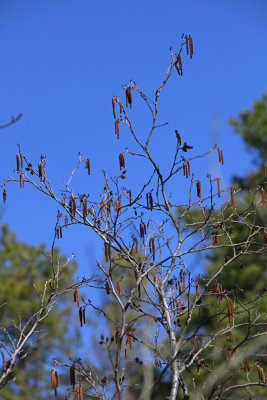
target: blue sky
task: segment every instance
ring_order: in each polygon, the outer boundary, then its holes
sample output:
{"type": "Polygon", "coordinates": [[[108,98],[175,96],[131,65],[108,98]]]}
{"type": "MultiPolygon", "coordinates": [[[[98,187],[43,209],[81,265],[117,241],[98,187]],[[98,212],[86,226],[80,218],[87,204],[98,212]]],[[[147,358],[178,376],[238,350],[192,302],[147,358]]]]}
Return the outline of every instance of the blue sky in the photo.
{"type": "MultiPolygon", "coordinates": [[[[74,190],[93,193],[103,187],[102,169],[118,175],[118,154],[128,146],[131,150],[132,141],[125,127],[122,131],[120,142],[115,138],[111,102],[113,94],[125,99],[121,85],[132,79],[148,94],[158,86],[168,66],[170,45],[177,49],[183,32],[192,35],[194,42],[194,55],[192,60],[184,58],[184,77],[174,76],[162,95],[159,118],[163,122],[169,121],[169,125],[160,131],[153,145],[154,154],[163,164],[168,162],[174,129],[179,129],[183,139],[194,146],[194,154],[204,152],[216,143],[224,150],[225,165],[219,173],[227,187],[233,174],[245,175],[252,168],[251,157],[246,151],[245,146],[227,123],[229,117],[236,116],[241,110],[250,108],[253,101],[259,98],[267,87],[266,69],[267,61],[267,4],[265,0],[183,1],[120,1],[0,0],[0,34],[1,52],[0,75],[0,124],[7,122],[11,116],[23,112],[24,117],[17,123],[1,132],[0,162],[1,182],[13,172],[18,143],[33,162],[37,163],[41,154],[47,156],[48,174],[55,187],[62,187],[62,181],[66,181],[77,160],[78,151],[91,159],[92,176],[87,177],[84,170],[74,179],[74,190]]],[[[51,245],[57,209],[52,200],[43,197],[31,188],[19,189],[18,185],[12,184],[7,187],[7,204],[1,207],[2,221],[7,222],[20,240],[34,244],[43,243],[51,245]]],[[[58,244],[65,254],[75,253],[82,275],[95,271],[96,257],[101,257],[102,248],[94,236],[83,227],[75,227],[64,232],[64,237],[58,244]]],[[[148,113],[135,94],[131,114],[141,137],[146,134],[148,113]]],[[[126,160],[130,181],[134,185],[143,178],[143,166],[126,160]]],[[[197,172],[202,179],[214,166],[213,158],[199,161],[197,172]]]]}

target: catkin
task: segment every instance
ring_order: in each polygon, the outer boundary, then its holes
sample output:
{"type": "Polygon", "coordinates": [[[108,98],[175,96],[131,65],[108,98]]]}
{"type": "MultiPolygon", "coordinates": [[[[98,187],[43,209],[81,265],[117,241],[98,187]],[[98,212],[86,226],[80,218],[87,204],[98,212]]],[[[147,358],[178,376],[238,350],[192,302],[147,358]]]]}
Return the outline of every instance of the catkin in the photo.
{"type": "Polygon", "coordinates": [[[196,187],[197,185],[197,195],[200,199],[201,197],[201,184],[200,180],[197,180],[196,187]]]}
{"type": "Polygon", "coordinates": [[[191,36],[189,34],[189,44],[190,54],[190,58],[192,58],[193,54],[193,41],[191,36]]]}
{"type": "Polygon", "coordinates": [[[203,207],[202,210],[203,215],[206,220],[208,219],[208,217],[205,207],[203,207]]]}
{"type": "Polygon", "coordinates": [[[16,160],[17,170],[21,169],[20,168],[20,159],[19,154],[16,154],[16,160]]]}
{"type": "Polygon", "coordinates": [[[43,165],[40,161],[40,163],[38,163],[38,174],[41,181],[42,183],[43,179],[43,165]]]}
{"type": "Polygon", "coordinates": [[[91,173],[90,168],[90,161],[87,157],[86,162],[86,166],[85,167],[88,171],[88,175],[90,175],[90,171],[91,173]]]}
{"type": "Polygon", "coordinates": [[[25,182],[24,175],[21,171],[20,176],[20,188],[24,188],[25,182]]]}
{"type": "Polygon", "coordinates": [[[181,146],[181,137],[178,131],[179,130],[175,130],[177,141],[179,146],[181,146]]]}
{"type": "Polygon", "coordinates": [[[79,313],[80,325],[82,328],[83,324],[83,314],[82,307],[79,308],[79,313]]]}
{"type": "Polygon", "coordinates": [[[73,364],[70,368],[70,384],[73,388],[74,389],[76,381],[75,378],[75,365],[73,362],[73,364]]]}
{"type": "Polygon", "coordinates": [[[132,107],[132,96],[131,87],[128,86],[126,89],[126,106],[127,108],[129,103],[130,107],[131,109],[132,107]]]}
{"type": "Polygon", "coordinates": [[[188,175],[190,176],[191,173],[190,164],[188,160],[187,163],[188,175]]]}
{"type": "Polygon", "coordinates": [[[228,313],[229,325],[231,322],[231,318],[233,315],[233,303],[231,299],[227,298],[227,303],[228,313]]]}
{"type": "Polygon", "coordinates": [[[105,259],[107,263],[110,259],[110,244],[107,242],[104,243],[105,255],[105,259]]]}
{"type": "Polygon", "coordinates": [[[189,53],[189,39],[187,35],[185,36],[186,42],[186,50],[188,56],[189,53]]]}
{"type": "Polygon", "coordinates": [[[119,342],[120,336],[120,329],[118,326],[116,329],[115,340],[116,344],[120,343],[119,342]]]}
{"type": "Polygon", "coordinates": [[[119,139],[120,132],[119,131],[119,123],[120,119],[119,118],[115,120],[115,134],[117,135],[117,139],[119,139]]]}
{"type": "Polygon", "coordinates": [[[221,152],[219,147],[217,147],[218,154],[219,162],[221,162],[221,152]]]}
{"type": "Polygon", "coordinates": [[[23,168],[23,156],[20,150],[19,152],[20,160],[21,168],[23,168]]]}
{"type": "Polygon", "coordinates": [[[112,102],[113,114],[115,121],[116,119],[115,106],[115,102],[114,98],[112,98],[112,102]]]}
{"type": "Polygon", "coordinates": [[[87,205],[87,198],[85,197],[83,197],[83,203],[82,207],[83,211],[83,216],[84,222],[86,222],[87,212],[88,214],[87,205]]]}
{"type": "Polygon", "coordinates": [[[256,364],[255,364],[258,370],[259,380],[263,382],[265,385],[265,381],[266,381],[263,368],[259,365],[259,361],[257,360],[256,364]]]}
{"type": "Polygon", "coordinates": [[[120,296],[122,295],[122,287],[121,282],[119,279],[117,282],[117,289],[120,296]]]}
{"type": "Polygon", "coordinates": [[[80,308],[80,304],[79,291],[77,287],[74,291],[74,302],[77,302],[77,307],[80,308]]]}
{"type": "Polygon", "coordinates": [[[6,369],[6,367],[5,356],[3,350],[1,349],[2,363],[2,368],[5,372],[6,369]]]}
{"type": "Polygon", "coordinates": [[[5,187],[3,190],[3,201],[5,204],[7,197],[7,193],[5,187]]]}
{"type": "Polygon", "coordinates": [[[264,371],[262,367],[260,367],[259,372],[259,377],[262,381],[265,385],[265,380],[266,382],[264,371]]]}
{"type": "Polygon", "coordinates": [[[182,62],[182,61],[181,57],[180,52],[177,57],[177,61],[181,75],[183,75],[182,62]]]}
{"type": "Polygon", "coordinates": [[[57,388],[56,377],[54,368],[52,368],[51,373],[51,381],[52,389],[54,390],[55,394],[56,397],[57,393],[57,388]]]}
{"type": "Polygon", "coordinates": [[[78,384],[76,388],[77,398],[77,400],[83,400],[83,398],[82,385],[80,384],[78,384]]]}
{"type": "Polygon", "coordinates": [[[76,201],[74,196],[72,196],[72,205],[73,217],[75,217],[76,209],[76,201]]]}
{"type": "Polygon", "coordinates": [[[83,320],[83,324],[85,324],[85,307],[84,307],[82,312],[83,320]]]}
{"type": "Polygon", "coordinates": [[[224,161],[223,152],[221,149],[221,161],[222,165],[224,165],[224,161]]]}
{"type": "Polygon", "coordinates": [[[136,238],[133,239],[135,243],[135,248],[137,254],[138,252],[138,242],[136,238]]]}
{"type": "Polygon", "coordinates": [[[106,294],[109,295],[110,294],[110,290],[108,282],[106,282],[105,285],[106,294]]]}
{"type": "Polygon", "coordinates": [[[235,191],[233,187],[231,187],[231,202],[234,209],[235,207],[235,191]]]}
{"type": "Polygon", "coordinates": [[[196,295],[198,298],[200,293],[199,290],[199,284],[197,281],[196,286],[196,295]]]}
{"type": "Polygon", "coordinates": [[[183,272],[183,285],[184,289],[186,285],[185,278],[186,272],[183,272]]]}
{"type": "Polygon", "coordinates": [[[250,367],[248,361],[248,359],[246,358],[243,360],[244,372],[250,372],[250,367]]]}
{"type": "Polygon", "coordinates": [[[183,291],[180,281],[178,279],[179,291],[179,295],[181,295],[183,291]]]}
{"type": "Polygon", "coordinates": [[[125,168],[125,161],[123,153],[120,153],[119,156],[119,160],[120,170],[125,168]]]}
{"type": "Polygon", "coordinates": [[[155,248],[154,239],[152,236],[149,241],[149,245],[150,253],[154,254],[153,255],[153,262],[155,259],[155,248]]]}

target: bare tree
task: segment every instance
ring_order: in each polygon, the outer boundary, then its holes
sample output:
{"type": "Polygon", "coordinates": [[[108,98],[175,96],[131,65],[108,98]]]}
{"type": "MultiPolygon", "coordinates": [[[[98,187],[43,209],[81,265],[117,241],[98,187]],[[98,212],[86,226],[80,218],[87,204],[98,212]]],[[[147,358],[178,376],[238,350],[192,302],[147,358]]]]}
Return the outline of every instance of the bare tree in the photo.
{"type": "MultiPolygon", "coordinates": [[[[32,290],[33,296],[30,297],[37,299],[29,312],[24,313],[19,309],[12,313],[13,323],[11,322],[9,317],[6,316],[11,305],[7,299],[1,306],[1,310],[0,333],[0,347],[2,366],[0,373],[0,390],[10,383],[16,381],[16,370],[22,362],[27,360],[37,350],[37,346],[42,346],[42,341],[44,340],[47,333],[43,323],[48,317],[50,312],[67,293],[73,291],[77,287],[81,287],[89,281],[78,281],[74,283],[69,287],[63,287],[64,282],[66,286],[66,281],[65,276],[69,267],[70,262],[73,257],[64,261],[62,257],[58,258],[55,248],[56,231],[52,246],[50,252],[43,254],[43,262],[47,256],[48,263],[45,278],[42,276],[40,280],[34,282],[34,286],[31,288],[29,283],[29,290],[32,290]],[[50,274],[46,274],[50,267],[50,274]]],[[[23,269],[27,269],[27,265],[24,261],[23,269]]],[[[57,224],[60,217],[60,213],[57,218],[57,224]]],[[[23,261],[23,254],[21,256],[23,261]]]]}
{"type": "MultiPolygon", "coordinates": [[[[243,303],[238,291],[232,292],[220,284],[220,275],[242,256],[266,255],[267,231],[258,222],[257,215],[265,206],[265,190],[257,184],[251,192],[251,200],[249,206],[242,204],[242,193],[237,187],[221,188],[219,179],[215,176],[207,175],[208,194],[204,196],[203,184],[191,167],[192,161],[203,158],[213,151],[218,152],[218,162],[224,163],[222,150],[215,146],[204,154],[190,156],[193,146],[182,140],[180,133],[175,131],[176,144],[172,159],[168,160],[168,171],[157,163],[151,151],[151,140],[157,130],[166,124],[158,121],[158,104],[161,93],[173,74],[183,75],[182,57],[183,51],[192,59],[193,51],[192,36],[183,35],[180,48],[176,53],[171,48],[171,59],[165,76],[160,85],[151,96],[146,95],[132,80],[125,87],[126,105],[117,97],[112,97],[112,103],[116,135],[119,140],[121,127],[126,126],[136,144],[137,150],[127,150],[118,155],[120,175],[111,179],[104,171],[104,186],[100,202],[92,200],[88,193],[82,194],[74,193],[71,187],[72,178],[80,166],[85,166],[90,176],[90,160],[79,155],[78,161],[63,189],[55,190],[46,173],[46,158],[42,157],[36,169],[19,149],[17,156],[16,176],[6,179],[3,186],[4,200],[6,196],[6,187],[9,182],[19,182],[21,188],[28,183],[58,203],[63,212],[56,230],[57,238],[62,237],[62,232],[67,226],[81,224],[92,230],[103,242],[105,261],[97,260],[99,275],[92,280],[81,283],[90,287],[96,287],[107,296],[111,295],[119,310],[118,320],[92,302],[79,299],[79,284],[73,294],[78,305],[81,327],[84,323],[85,309],[92,308],[114,327],[114,334],[110,337],[101,337],[102,355],[109,360],[109,376],[101,375],[86,356],[84,360],[78,358],[68,363],[56,360],[51,374],[53,389],[55,385],[55,368],[64,367],[70,369],[71,389],[67,397],[76,396],[79,400],[84,396],[100,399],[124,399],[131,390],[129,373],[126,361],[128,356],[136,359],[142,346],[150,352],[161,374],[146,390],[142,390],[140,399],[159,390],[163,377],[169,375],[171,380],[169,400],[177,399],[178,393],[186,400],[192,395],[194,399],[222,399],[249,387],[266,388],[262,361],[258,361],[257,354],[263,352],[263,340],[266,334],[266,310],[262,309],[261,302],[265,292],[257,293],[249,302],[243,303]],[[124,184],[126,175],[125,162],[126,156],[145,160],[152,174],[141,183],[138,189],[126,188],[124,184]],[[134,107],[134,94],[144,101],[152,117],[151,126],[145,138],[139,137],[126,109],[134,107]],[[192,266],[201,254],[206,254],[224,248],[226,253],[225,260],[208,276],[203,277],[192,266]],[[182,204],[172,193],[177,175],[182,175],[189,183],[187,200],[182,204]],[[205,313],[211,303],[216,305],[216,314],[208,331],[199,317],[205,313]],[[205,369],[207,379],[198,386],[194,375],[198,376],[205,369]],[[123,276],[132,274],[134,282],[130,288],[124,284],[123,276]],[[245,233],[244,240],[236,242],[234,232],[243,229],[245,233]],[[142,332],[147,326],[153,333],[150,337],[142,332]],[[230,199],[223,203],[220,199],[222,194],[230,199]]],[[[48,310],[46,305],[38,315],[37,320],[48,310]]]]}

